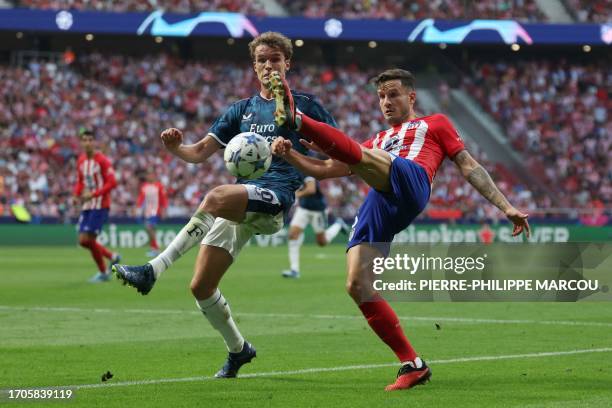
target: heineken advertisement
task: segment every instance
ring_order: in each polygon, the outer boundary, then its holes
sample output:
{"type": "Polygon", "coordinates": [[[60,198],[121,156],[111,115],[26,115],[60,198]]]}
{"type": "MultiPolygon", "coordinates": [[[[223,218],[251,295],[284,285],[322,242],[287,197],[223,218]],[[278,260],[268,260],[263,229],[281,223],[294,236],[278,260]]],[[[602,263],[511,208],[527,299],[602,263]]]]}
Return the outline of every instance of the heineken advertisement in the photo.
{"type": "MultiPolygon", "coordinates": [[[[503,243],[524,241],[524,237],[511,237],[511,226],[504,224],[496,226],[431,224],[411,226],[396,236],[395,242],[410,243],[485,243],[498,242],[503,243]]],[[[0,245],[75,245],[77,234],[75,225],[40,225],[0,224],[0,245]]],[[[598,227],[589,227],[572,225],[532,224],[532,235],[529,241],[540,243],[571,242],[612,242],[612,226],[598,227]]],[[[146,233],[142,225],[109,224],[99,236],[99,241],[105,245],[117,248],[134,248],[146,246],[148,241],[146,233]]],[[[262,247],[286,245],[287,239],[287,230],[283,229],[274,235],[258,235],[253,237],[250,244],[262,247]]],[[[159,225],[157,233],[158,242],[164,246],[171,242],[182,225],[159,225]]],[[[305,242],[314,244],[314,234],[307,228],[305,235],[305,242]]],[[[339,235],[334,242],[345,243],[346,237],[339,235]]]]}

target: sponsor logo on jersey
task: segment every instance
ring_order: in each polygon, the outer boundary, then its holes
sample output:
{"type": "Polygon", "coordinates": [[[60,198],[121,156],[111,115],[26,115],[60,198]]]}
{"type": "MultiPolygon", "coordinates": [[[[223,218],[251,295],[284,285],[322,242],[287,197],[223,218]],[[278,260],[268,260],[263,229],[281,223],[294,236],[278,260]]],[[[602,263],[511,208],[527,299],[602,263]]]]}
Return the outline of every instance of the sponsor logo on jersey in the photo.
{"type": "Polygon", "coordinates": [[[270,132],[274,132],[277,126],[273,123],[269,124],[256,124],[254,123],[250,125],[249,131],[254,132],[260,134],[270,132]]]}

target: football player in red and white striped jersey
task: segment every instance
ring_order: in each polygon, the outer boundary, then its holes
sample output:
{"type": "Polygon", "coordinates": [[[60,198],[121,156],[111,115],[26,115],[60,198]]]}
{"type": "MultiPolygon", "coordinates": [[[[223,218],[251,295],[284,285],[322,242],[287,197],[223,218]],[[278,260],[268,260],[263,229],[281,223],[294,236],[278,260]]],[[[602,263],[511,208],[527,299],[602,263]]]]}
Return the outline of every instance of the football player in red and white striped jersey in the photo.
{"type": "Polygon", "coordinates": [[[156,226],[163,215],[168,204],[165,189],[162,183],[158,181],[155,172],[149,171],[146,176],[146,180],[141,184],[139,193],[136,204],[138,208],[142,208],[142,213],[149,240],[150,249],[147,255],[153,257],[158,255],[159,251],[159,246],[156,237],[156,226]]]}
{"type": "Polygon", "coordinates": [[[79,244],[90,251],[99,271],[89,280],[93,283],[108,281],[111,277],[110,268],[106,268],[104,257],[109,259],[111,265],[119,261],[120,257],[117,253],[113,253],[99,243],[96,239],[108,217],[111,202],[110,191],[116,187],[117,183],[110,160],[101,152],[95,150],[95,139],[93,131],[85,130],[80,133],[81,146],[83,151],[77,160],[77,179],[74,189],[74,202],[81,204],[81,213],[78,221],[79,231],[79,244]]]}
{"type": "Polygon", "coordinates": [[[347,290],[360,309],[373,331],[393,350],[401,364],[396,381],[385,388],[390,391],[409,388],[426,382],[431,375],[430,369],[414,350],[405,335],[395,312],[373,287],[373,261],[382,255],[387,256],[395,234],[405,229],[426,206],[431,190],[431,184],[440,165],[446,157],[454,161],[462,174],[481,194],[500,209],[514,225],[513,235],[517,235],[524,231],[529,236],[528,216],[513,207],[495,185],[486,170],[470,156],[458,134],[446,116],[439,114],[419,118],[414,109],[416,95],[413,75],[406,70],[392,69],[382,73],[375,78],[380,108],[387,122],[391,127],[361,145],[337,129],[312,119],[295,109],[288,85],[285,80],[273,74],[272,86],[277,98],[277,123],[296,129],[312,141],[301,140],[302,144],[328,155],[332,159],[320,160],[303,155],[294,150],[290,141],[279,138],[272,145],[273,153],[282,157],[305,174],[320,179],[346,176],[354,174],[362,178],[371,188],[355,219],[347,248],[347,290]]]}

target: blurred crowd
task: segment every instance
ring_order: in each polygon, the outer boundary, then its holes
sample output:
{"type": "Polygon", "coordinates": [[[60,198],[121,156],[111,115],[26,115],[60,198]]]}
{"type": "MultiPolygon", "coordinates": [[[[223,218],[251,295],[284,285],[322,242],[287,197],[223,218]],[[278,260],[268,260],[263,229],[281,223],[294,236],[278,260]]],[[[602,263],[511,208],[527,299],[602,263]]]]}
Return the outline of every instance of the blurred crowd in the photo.
{"type": "Polygon", "coordinates": [[[577,65],[562,61],[556,63],[544,60],[509,64],[502,61],[492,64],[474,64],[472,75],[465,75],[465,86],[505,129],[513,147],[521,153],[534,177],[540,179],[550,192],[550,207],[608,208],[612,200],[612,118],[612,74],[607,63],[577,65]]]}
{"type": "Polygon", "coordinates": [[[76,212],[70,208],[70,197],[75,176],[75,160],[80,150],[78,132],[80,127],[95,128],[100,149],[111,157],[120,182],[113,194],[113,215],[132,215],[140,178],[147,169],[155,169],[173,197],[169,215],[183,215],[190,212],[199,202],[202,192],[220,181],[229,180],[229,176],[220,168],[222,161],[216,160],[205,166],[189,166],[174,160],[160,149],[156,139],[161,128],[176,126],[187,129],[187,135],[193,139],[207,131],[201,122],[187,121],[184,114],[161,108],[155,103],[146,99],[88,79],[70,69],[63,68],[51,63],[45,64],[31,63],[27,69],[1,67],[0,72],[0,175],[1,180],[0,203],[7,215],[7,204],[24,204],[34,215],[68,217],[76,212]]]}
{"type": "MultiPolygon", "coordinates": [[[[24,204],[34,215],[67,218],[79,211],[70,207],[70,194],[75,175],[75,160],[80,150],[77,134],[81,127],[94,128],[102,150],[113,160],[119,184],[113,195],[112,214],[116,216],[137,216],[135,205],[140,180],[148,169],[154,169],[168,189],[170,205],[166,215],[182,217],[191,214],[206,192],[216,185],[234,182],[225,170],[221,153],[202,165],[186,164],[165,152],[159,140],[159,132],[168,126],[184,129],[187,142],[195,142],[205,135],[210,124],[231,102],[256,94],[258,86],[249,63],[183,61],[166,55],[138,58],[91,54],[80,57],[70,66],[32,62],[25,68],[0,66],[0,215],[9,215],[8,204],[24,204]]],[[[547,68],[545,81],[559,81],[564,85],[554,99],[563,101],[563,110],[551,112],[546,104],[534,113],[536,101],[547,101],[529,87],[515,93],[508,89],[527,82],[535,87],[533,75],[540,67],[504,67],[504,81],[487,100],[484,90],[502,70],[502,64],[478,67],[475,81],[468,84],[484,105],[490,104],[497,119],[507,125],[515,145],[529,157],[537,157],[547,145],[545,163],[552,163],[545,170],[550,187],[566,201],[554,202],[548,194],[534,193],[481,153],[474,153],[517,207],[530,211],[538,207],[583,206],[597,199],[609,204],[609,163],[606,173],[600,171],[601,153],[610,151],[610,141],[602,132],[610,132],[610,119],[601,107],[603,95],[597,90],[581,87],[570,95],[572,78],[589,76],[597,84],[610,86],[604,67],[547,68]],[[521,122],[519,107],[532,110],[521,112],[539,133],[532,135],[532,126],[521,122]],[[561,123],[560,140],[550,141],[550,133],[561,123]],[[526,91],[534,103],[523,104],[526,91]]],[[[379,110],[375,91],[368,81],[376,72],[352,66],[336,67],[316,65],[293,66],[289,78],[295,89],[316,95],[346,133],[361,141],[386,128],[379,110]]],[[[474,220],[495,219],[503,216],[465,182],[452,163],[447,163],[437,174],[430,205],[425,216],[445,219],[470,218],[474,220]]],[[[367,188],[355,178],[328,180],[323,183],[332,212],[347,219],[354,216],[367,188]]],[[[551,92],[551,85],[546,83],[535,89],[551,92]]]]}
{"type": "Polygon", "coordinates": [[[565,0],[575,15],[577,21],[579,22],[612,23],[612,0],[565,0]]]}
{"type": "Polygon", "coordinates": [[[67,9],[88,10],[122,12],[143,12],[161,9],[171,12],[180,13],[188,13],[206,11],[235,12],[251,15],[265,15],[261,2],[254,0],[243,1],[239,0],[165,0],[161,1],[153,0],[16,0],[15,4],[20,7],[47,9],[67,9]]]}
{"type": "Polygon", "coordinates": [[[390,0],[367,0],[355,1],[333,0],[309,0],[305,1],[279,0],[291,15],[301,15],[314,18],[337,17],[346,18],[406,19],[411,20],[428,18],[443,19],[470,19],[479,18],[512,19],[531,22],[540,21],[546,21],[546,17],[537,6],[535,0],[489,0],[479,1],[453,0],[416,0],[405,2],[390,0]]]}
{"type": "MultiPolygon", "coordinates": [[[[301,16],[315,18],[337,17],[342,18],[419,19],[427,18],[446,19],[470,19],[479,18],[514,19],[525,22],[542,22],[548,20],[546,16],[538,7],[536,0],[417,0],[407,1],[385,0],[276,0],[290,16],[301,16]]],[[[239,1],[235,0],[50,0],[14,0],[15,5],[21,7],[49,9],[84,9],[122,12],[131,11],[148,11],[159,9],[180,13],[208,11],[221,11],[238,12],[250,15],[267,15],[261,0],[239,1]]],[[[579,22],[610,22],[612,6],[610,0],[566,0],[565,3],[579,22]]]]}

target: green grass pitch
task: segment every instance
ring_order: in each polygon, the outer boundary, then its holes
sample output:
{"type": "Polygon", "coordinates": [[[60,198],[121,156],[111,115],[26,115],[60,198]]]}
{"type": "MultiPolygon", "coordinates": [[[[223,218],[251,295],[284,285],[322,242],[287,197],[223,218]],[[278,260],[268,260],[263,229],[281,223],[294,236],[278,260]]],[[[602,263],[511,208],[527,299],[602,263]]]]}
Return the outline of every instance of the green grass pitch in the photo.
{"type": "MultiPolygon", "coordinates": [[[[197,311],[189,289],[195,250],[164,274],[147,297],[116,282],[93,285],[86,281],[95,272],[89,254],[75,246],[70,248],[0,248],[0,389],[75,386],[73,399],[62,402],[20,402],[16,405],[88,407],[218,407],[241,406],[318,407],[437,406],[579,407],[612,405],[612,303],[394,303],[410,341],[434,370],[431,383],[404,392],[384,393],[384,386],[393,381],[397,368],[394,355],[371,331],[344,290],[344,252],[341,246],[302,248],[302,279],[286,281],[279,276],[286,263],[286,248],[247,248],[222,282],[222,290],[245,337],[257,347],[258,357],[240,371],[245,377],[232,380],[215,380],[210,378],[222,364],[227,353],[221,338],[197,311]],[[104,383],[100,377],[109,370],[115,377],[104,383]]],[[[144,250],[124,250],[125,263],[143,263],[144,250]]],[[[9,403],[3,394],[0,404],[9,403]]]]}

